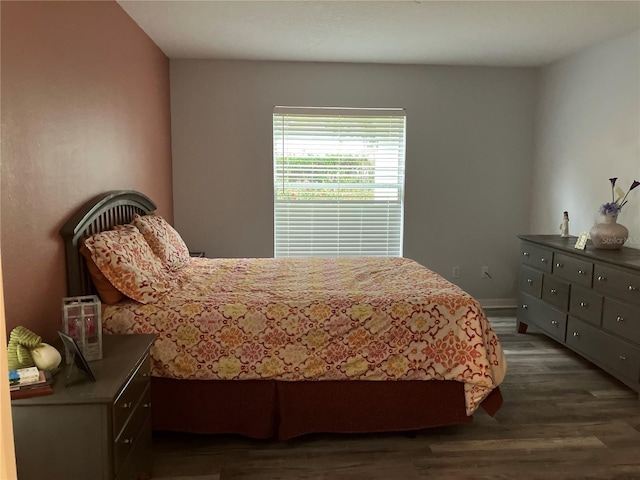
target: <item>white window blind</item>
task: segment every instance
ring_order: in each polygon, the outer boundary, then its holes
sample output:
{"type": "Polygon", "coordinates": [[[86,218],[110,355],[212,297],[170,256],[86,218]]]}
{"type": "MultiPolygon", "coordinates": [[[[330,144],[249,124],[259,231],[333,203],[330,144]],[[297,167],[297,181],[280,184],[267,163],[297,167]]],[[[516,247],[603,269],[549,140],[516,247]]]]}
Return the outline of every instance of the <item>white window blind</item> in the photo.
{"type": "Polygon", "coordinates": [[[354,109],[275,107],[273,116],[275,257],[402,256],[403,209],[405,168],[405,135],[406,115],[403,109],[354,109]]]}

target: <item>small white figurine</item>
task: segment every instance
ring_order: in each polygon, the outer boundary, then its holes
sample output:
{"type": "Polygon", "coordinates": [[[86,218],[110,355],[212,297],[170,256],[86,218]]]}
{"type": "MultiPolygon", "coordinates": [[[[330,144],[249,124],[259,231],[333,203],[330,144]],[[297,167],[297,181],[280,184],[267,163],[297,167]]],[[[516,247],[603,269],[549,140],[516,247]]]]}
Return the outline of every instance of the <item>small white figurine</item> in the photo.
{"type": "Polygon", "coordinates": [[[569,220],[568,213],[569,212],[565,211],[564,212],[563,220],[559,227],[561,234],[560,236],[564,238],[569,237],[569,220]]]}

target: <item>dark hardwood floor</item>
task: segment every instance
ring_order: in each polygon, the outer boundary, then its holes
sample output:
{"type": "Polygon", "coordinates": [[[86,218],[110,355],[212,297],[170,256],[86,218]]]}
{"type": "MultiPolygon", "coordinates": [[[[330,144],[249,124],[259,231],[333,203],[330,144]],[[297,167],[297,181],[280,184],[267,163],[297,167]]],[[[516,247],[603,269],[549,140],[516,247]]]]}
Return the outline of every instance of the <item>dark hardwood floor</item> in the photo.
{"type": "Polygon", "coordinates": [[[162,433],[154,433],[154,478],[187,480],[322,479],[333,480],[404,479],[640,479],[640,402],[636,393],[577,355],[532,329],[526,334],[517,334],[514,317],[491,317],[491,322],[499,336],[507,357],[508,374],[501,388],[505,403],[494,419],[479,409],[472,424],[419,431],[414,439],[401,434],[337,435],[312,435],[288,441],[256,441],[233,436],[208,436],[162,433]]]}

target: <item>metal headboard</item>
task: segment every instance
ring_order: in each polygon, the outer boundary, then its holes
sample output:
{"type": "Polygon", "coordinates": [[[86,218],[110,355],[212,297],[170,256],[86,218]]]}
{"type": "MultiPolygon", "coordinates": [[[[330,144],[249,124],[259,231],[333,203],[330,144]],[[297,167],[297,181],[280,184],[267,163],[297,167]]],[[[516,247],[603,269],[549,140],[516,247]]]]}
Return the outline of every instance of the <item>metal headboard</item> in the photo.
{"type": "Polygon", "coordinates": [[[61,229],[60,233],[64,240],[65,248],[68,295],[73,296],[89,295],[95,293],[84,260],[79,250],[81,240],[90,235],[111,229],[115,225],[130,223],[134,213],[141,215],[148,214],[156,209],[156,205],[144,194],[130,190],[118,190],[104,193],[92,199],[76,211],[61,229]]]}

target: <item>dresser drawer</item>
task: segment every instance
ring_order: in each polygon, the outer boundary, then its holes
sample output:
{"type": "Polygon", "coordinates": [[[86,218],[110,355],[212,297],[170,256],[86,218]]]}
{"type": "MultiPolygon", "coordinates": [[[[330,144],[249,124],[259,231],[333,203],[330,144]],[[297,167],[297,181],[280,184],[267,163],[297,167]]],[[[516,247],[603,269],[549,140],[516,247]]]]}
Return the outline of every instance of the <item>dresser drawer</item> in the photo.
{"type": "Polygon", "coordinates": [[[553,251],[542,247],[525,242],[521,242],[521,246],[520,250],[521,254],[521,261],[522,263],[533,267],[544,272],[551,273],[552,269],[553,255],[553,251]]]}
{"type": "Polygon", "coordinates": [[[567,317],[565,313],[561,312],[546,304],[541,300],[529,295],[521,293],[519,298],[518,311],[518,320],[530,325],[536,326],[543,330],[549,335],[558,340],[564,342],[565,338],[566,324],[567,317]]]}
{"type": "Polygon", "coordinates": [[[640,348],[635,347],[571,316],[568,321],[567,334],[567,344],[607,368],[636,385],[640,380],[640,348]]]}
{"type": "Polygon", "coordinates": [[[594,280],[593,285],[596,290],[605,294],[614,296],[620,299],[636,304],[640,304],[640,274],[634,274],[601,265],[596,264],[594,270],[594,280]]]}
{"type": "Polygon", "coordinates": [[[554,253],[553,270],[554,274],[575,284],[578,284],[589,288],[592,286],[593,268],[593,264],[590,262],[582,260],[566,255],[559,253],[554,253]]]}
{"type": "Polygon", "coordinates": [[[137,440],[143,426],[149,419],[151,414],[151,408],[150,385],[143,393],[138,402],[134,407],[124,427],[116,438],[114,448],[114,471],[118,473],[137,440]]]}
{"type": "Polygon", "coordinates": [[[147,355],[140,364],[134,374],[119,395],[113,405],[113,432],[114,438],[119,436],[121,430],[132,413],[141,396],[150,383],[150,357],[147,355]]]}
{"type": "Polygon", "coordinates": [[[568,309],[569,301],[570,284],[555,277],[549,274],[545,274],[543,278],[542,299],[561,310],[565,311],[568,309]]]}
{"type": "Polygon", "coordinates": [[[571,286],[569,311],[572,315],[599,326],[601,323],[603,303],[603,297],[592,291],[575,285],[571,286]]]}
{"type": "Polygon", "coordinates": [[[640,345],[640,307],[638,307],[613,300],[605,297],[604,302],[602,324],[603,328],[615,334],[632,342],[640,345]]]}
{"type": "Polygon", "coordinates": [[[529,267],[523,265],[520,267],[519,284],[519,290],[536,297],[540,298],[542,291],[542,285],[543,275],[541,272],[529,267]]]}

